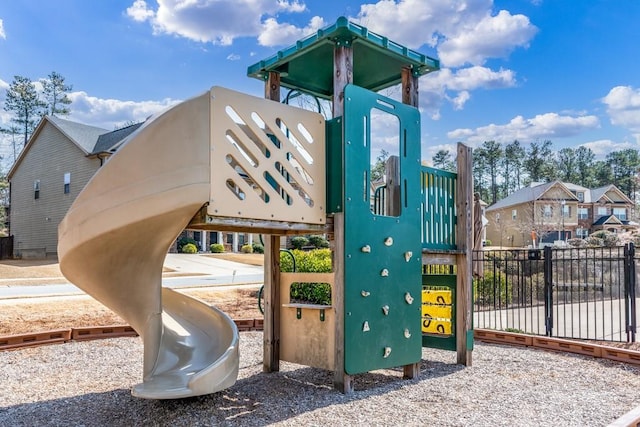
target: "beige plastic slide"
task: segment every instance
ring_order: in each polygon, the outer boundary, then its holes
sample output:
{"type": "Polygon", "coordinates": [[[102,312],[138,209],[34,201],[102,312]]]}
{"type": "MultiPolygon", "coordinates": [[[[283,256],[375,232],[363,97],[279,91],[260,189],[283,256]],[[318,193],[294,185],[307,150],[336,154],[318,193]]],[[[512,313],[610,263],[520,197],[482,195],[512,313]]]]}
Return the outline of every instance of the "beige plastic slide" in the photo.
{"type": "Polygon", "coordinates": [[[167,251],[175,238],[210,197],[211,93],[207,93],[184,102],[149,120],[126,140],[116,153],[103,165],[76,199],[60,226],[58,251],[62,273],[73,283],[125,319],[142,337],[144,344],[144,363],[143,382],[132,389],[135,396],[153,399],[169,399],[208,394],[230,387],[236,381],[239,367],[238,332],[235,323],[222,312],[199,301],[161,286],[163,264],[167,251]]]}

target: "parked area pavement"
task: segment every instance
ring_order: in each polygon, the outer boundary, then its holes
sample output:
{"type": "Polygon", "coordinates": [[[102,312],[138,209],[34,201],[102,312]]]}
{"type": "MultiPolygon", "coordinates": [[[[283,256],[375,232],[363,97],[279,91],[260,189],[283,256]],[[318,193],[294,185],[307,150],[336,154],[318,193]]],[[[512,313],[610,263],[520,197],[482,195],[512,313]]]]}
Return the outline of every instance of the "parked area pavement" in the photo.
{"type": "MultiPolygon", "coordinates": [[[[263,280],[263,267],[239,263],[203,254],[168,254],[164,264],[165,270],[162,281],[163,286],[173,288],[183,288],[253,284],[260,284],[263,280]]],[[[67,281],[61,273],[57,276],[34,278],[0,278],[0,300],[5,299],[25,298],[45,296],[82,295],[83,291],[67,281]],[[28,280],[29,284],[21,284],[28,280]]]]}

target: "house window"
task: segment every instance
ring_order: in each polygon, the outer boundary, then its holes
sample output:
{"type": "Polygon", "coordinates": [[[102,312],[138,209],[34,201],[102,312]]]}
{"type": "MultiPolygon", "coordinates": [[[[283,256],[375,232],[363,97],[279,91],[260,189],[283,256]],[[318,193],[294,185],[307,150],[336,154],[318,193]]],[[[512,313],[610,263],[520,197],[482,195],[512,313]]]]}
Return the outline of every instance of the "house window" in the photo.
{"type": "Polygon", "coordinates": [[[518,210],[514,209],[512,211],[512,220],[516,220],[517,218],[517,211],[518,210]]]}
{"type": "Polygon", "coordinates": [[[34,183],[34,199],[39,199],[40,197],[40,180],[35,180],[34,183]]]}
{"type": "Polygon", "coordinates": [[[589,209],[587,208],[578,208],[578,219],[582,219],[584,220],[589,218],[589,209]]]}
{"type": "Polygon", "coordinates": [[[571,206],[564,204],[562,206],[562,217],[566,218],[571,216],[571,206]]]}
{"type": "Polygon", "coordinates": [[[553,214],[553,210],[551,205],[544,205],[544,217],[547,218],[551,218],[553,214]]]}
{"type": "Polygon", "coordinates": [[[577,192],[577,195],[579,202],[584,202],[584,192],[577,192]]]}
{"type": "Polygon", "coordinates": [[[626,221],[627,219],[626,208],[613,208],[613,215],[615,215],[618,219],[622,221],[626,221]]]}
{"type": "Polygon", "coordinates": [[[588,237],[588,230],[583,228],[577,228],[576,230],[576,234],[578,238],[582,238],[583,239],[587,237],[588,237]]]}
{"type": "Polygon", "coordinates": [[[70,192],[70,186],[71,174],[68,172],[64,174],[64,194],[69,194],[70,192]]]}
{"type": "Polygon", "coordinates": [[[597,214],[598,212],[598,216],[603,216],[607,215],[607,207],[598,207],[597,214]]]}

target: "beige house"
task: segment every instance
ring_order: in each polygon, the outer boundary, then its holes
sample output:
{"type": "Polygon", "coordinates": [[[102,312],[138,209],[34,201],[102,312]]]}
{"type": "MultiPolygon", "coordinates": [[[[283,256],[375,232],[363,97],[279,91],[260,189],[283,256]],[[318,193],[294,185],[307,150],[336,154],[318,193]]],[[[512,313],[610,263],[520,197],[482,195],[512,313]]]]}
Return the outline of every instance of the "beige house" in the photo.
{"type": "MultiPolygon", "coordinates": [[[[103,163],[114,153],[127,136],[134,132],[141,124],[137,124],[113,131],[83,124],[51,116],[44,116],[8,174],[10,184],[9,233],[14,236],[14,257],[29,258],[57,257],[58,226],[78,194],[103,163]]],[[[250,236],[231,233],[187,231],[186,234],[198,241],[202,250],[207,250],[210,243],[224,243],[228,250],[237,250],[242,244],[251,240],[250,236]]]]}
{"type": "Polygon", "coordinates": [[[572,238],[584,238],[598,230],[606,230],[618,233],[638,226],[629,220],[634,204],[627,196],[614,185],[591,189],[568,183],[555,181],[541,184],[535,183],[528,187],[520,189],[486,209],[487,225],[487,239],[494,245],[514,247],[522,247],[530,245],[550,244],[556,241],[565,241],[572,238]]]}

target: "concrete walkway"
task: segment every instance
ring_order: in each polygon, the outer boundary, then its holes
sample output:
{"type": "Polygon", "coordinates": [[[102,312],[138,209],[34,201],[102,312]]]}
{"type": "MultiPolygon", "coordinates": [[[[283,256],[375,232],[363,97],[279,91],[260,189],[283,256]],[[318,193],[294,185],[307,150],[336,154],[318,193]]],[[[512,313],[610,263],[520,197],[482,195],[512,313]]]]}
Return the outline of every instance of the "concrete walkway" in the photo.
{"type": "MultiPolygon", "coordinates": [[[[164,287],[177,288],[232,285],[250,283],[259,284],[263,283],[263,267],[244,264],[202,255],[180,254],[168,254],[164,264],[165,267],[181,274],[175,277],[164,277],[162,281],[164,287]]],[[[59,284],[48,283],[45,278],[42,284],[24,286],[18,285],[0,285],[0,299],[11,299],[29,297],[38,297],[68,295],[81,295],[85,293],[71,283],[59,284]]]]}

